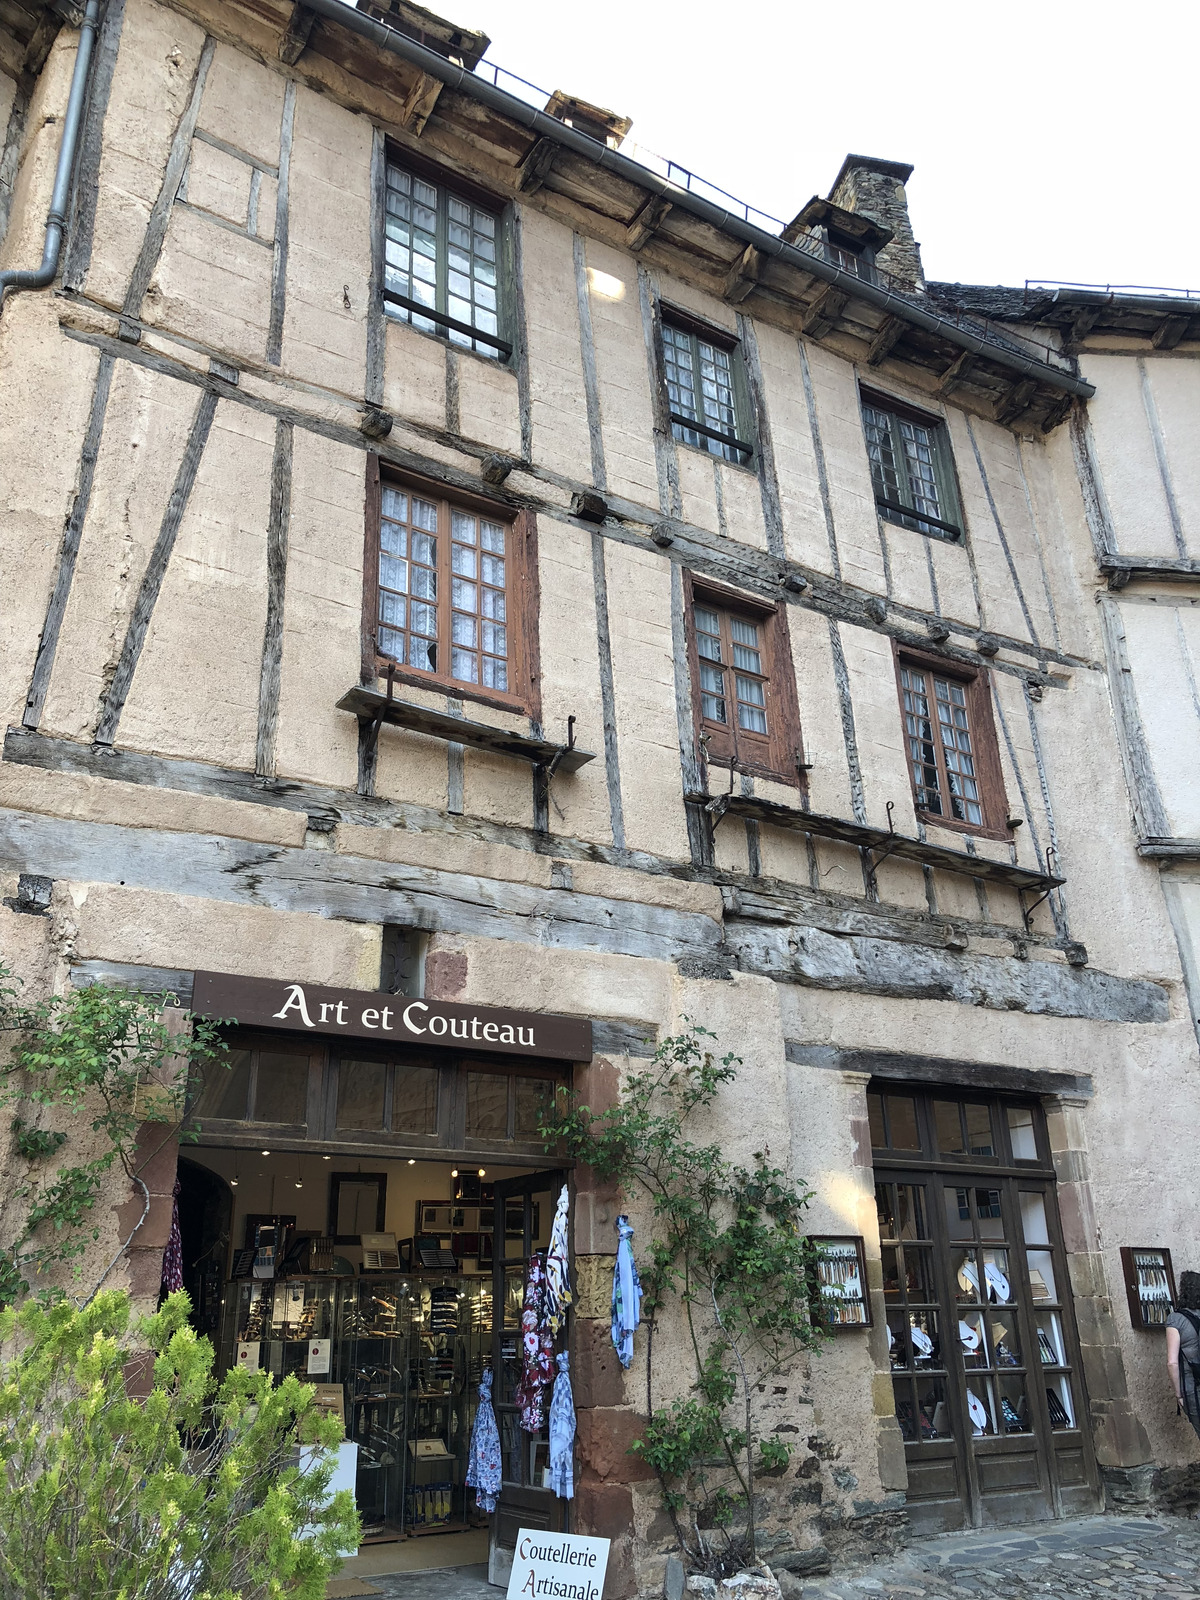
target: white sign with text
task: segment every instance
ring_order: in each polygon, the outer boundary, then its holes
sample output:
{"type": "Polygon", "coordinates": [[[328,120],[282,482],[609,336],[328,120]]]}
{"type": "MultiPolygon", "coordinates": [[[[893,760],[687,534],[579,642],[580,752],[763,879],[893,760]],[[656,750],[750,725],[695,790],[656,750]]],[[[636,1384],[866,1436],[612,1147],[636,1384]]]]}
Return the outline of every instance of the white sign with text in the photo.
{"type": "Polygon", "coordinates": [[[605,1538],[523,1529],[518,1534],[513,1565],[507,1591],[507,1600],[602,1600],[610,1542],[605,1538]]]}

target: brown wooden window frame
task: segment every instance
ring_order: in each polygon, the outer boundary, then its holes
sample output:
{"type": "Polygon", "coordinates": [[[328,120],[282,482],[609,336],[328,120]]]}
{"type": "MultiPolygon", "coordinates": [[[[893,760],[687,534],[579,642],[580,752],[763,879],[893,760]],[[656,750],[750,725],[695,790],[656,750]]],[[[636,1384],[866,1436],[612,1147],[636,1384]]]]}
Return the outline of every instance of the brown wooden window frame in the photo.
{"type": "MultiPolygon", "coordinates": [[[[903,754],[913,796],[915,815],[924,823],[977,837],[1010,841],[1013,833],[1007,822],[1008,806],[992,709],[989,676],[985,669],[977,669],[930,654],[893,643],[894,662],[903,754]],[[906,667],[958,684],[965,692],[968,729],[983,821],[976,823],[931,811],[922,806],[912,768],[901,670],[906,667]]],[[[949,792],[944,749],[939,740],[935,747],[940,793],[948,800],[949,792]]]]}
{"type": "MultiPolygon", "coordinates": [[[[712,582],[695,574],[685,573],[685,621],[696,738],[706,767],[730,768],[802,789],[803,783],[801,734],[786,604],[782,601],[774,604],[712,582]],[[767,728],[764,735],[709,719],[703,716],[696,605],[715,610],[725,619],[736,615],[754,623],[760,629],[767,728]]],[[[735,670],[730,649],[723,664],[731,675],[735,670]]],[[[729,646],[728,629],[722,628],[723,645],[729,646]]],[[[726,695],[732,706],[736,704],[735,695],[726,695]]]]}
{"type": "Polygon", "coordinates": [[[371,684],[394,668],[395,681],[536,718],[540,716],[540,682],[537,634],[539,607],[536,515],[487,497],[381,465],[379,456],[373,453],[368,456],[362,626],[362,682],[371,684]],[[437,505],[439,667],[432,672],[398,662],[378,646],[382,497],[385,484],[422,497],[437,505]],[[504,589],[506,610],[508,689],[504,691],[476,682],[454,678],[441,662],[450,656],[449,618],[451,610],[451,516],[454,509],[504,525],[506,532],[506,571],[504,589]]]}

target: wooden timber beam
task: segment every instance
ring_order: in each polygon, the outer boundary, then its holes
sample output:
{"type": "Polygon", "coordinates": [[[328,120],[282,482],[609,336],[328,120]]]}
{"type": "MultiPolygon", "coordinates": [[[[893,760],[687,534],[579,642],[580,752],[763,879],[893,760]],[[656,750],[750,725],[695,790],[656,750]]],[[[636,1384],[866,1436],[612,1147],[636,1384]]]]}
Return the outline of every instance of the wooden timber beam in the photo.
{"type": "Polygon", "coordinates": [[[1012,422],[1028,408],[1037,390],[1037,382],[1032,379],[1023,379],[1012,385],[997,403],[994,420],[998,423],[1005,424],[1012,422]]]}
{"type": "Polygon", "coordinates": [[[562,147],[550,139],[544,137],[537,140],[522,162],[519,171],[517,186],[521,193],[533,194],[542,188],[562,147]]]}
{"type": "Polygon", "coordinates": [[[893,316],[887,316],[871,341],[868,352],[868,365],[879,366],[887,357],[906,331],[906,326],[900,318],[893,316]]]}
{"type": "Polygon", "coordinates": [[[765,262],[760,252],[752,245],[747,245],[741,255],[728,271],[723,290],[723,297],[732,304],[739,304],[745,301],[758,285],[765,262]]]}
{"type": "Polygon", "coordinates": [[[1072,395],[1064,394],[1049,406],[1043,418],[1041,425],[1041,431],[1047,434],[1051,432],[1063,421],[1070,411],[1074,402],[1072,395]]]}
{"type": "Polygon", "coordinates": [[[977,358],[972,351],[963,350],[941,376],[937,392],[942,397],[948,396],[954,389],[967,380],[977,358]]]}
{"type": "Polygon", "coordinates": [[[1072,322],[1065,341],[1068,351],[1073,351],[1080,346],[1100,317],[1100,308],[1090,307],[1077,312],[1072,322]]]}
{"type": "Polygon", "coordinates": [[[316,17],[316,12],[297,0],[286,28],[281,36],[278,49],[279,60],[286,65],[295,65],[307,47],[316,17]]]}
{"type": "Polygon", "coordinates": [[[801,324],[802,333],[812,338],[820,339],[834,329],[849,299],[849,294],[830,284],[825,286],[805,312],[801,324]]]}
{"type": "Polygon", "coordinates": [[[661,196],[651,195],[636,214],[626,230],[626,241],[630,251],[639,252],[652,239],[667,216],[673,209],[672,203],[661,196]]]}
{"type": "Polygon", "coordinates": [[[1189,316],[1167,317],[1152,334],[1151,344],[1156,349],[1169,350],[1175,348],[1181,341],[1188,330],[1191,320],[1189,316]]]}
{"type": "Polygon", "coordinates": [[[417,137],[421,135],[444,87],[443,82],[427,73],[422,73],[404,101],[400,118],[401,126],[417,137]]]}

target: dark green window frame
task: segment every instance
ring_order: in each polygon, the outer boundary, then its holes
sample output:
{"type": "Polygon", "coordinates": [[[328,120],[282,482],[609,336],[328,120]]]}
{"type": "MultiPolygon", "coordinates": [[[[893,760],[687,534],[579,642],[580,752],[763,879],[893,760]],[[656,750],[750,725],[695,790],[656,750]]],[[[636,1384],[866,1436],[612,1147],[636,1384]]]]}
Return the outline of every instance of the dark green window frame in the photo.
{"type": "Polygon", "coordinates": [[[877,509],[887,519],[928,536],[954,542],[962,538],[962,521],[947,430],[941,419],[905,406],[886,396],[863,389],[860,394],[864,434],[877,509]]]}
{"type": "Polygon", "coordinates": [[[488,202],[420,165],[390,153],[386,166],[382,293],[386,315],[491,359],[508,360],[514,347],[505,335],[505,290],[511,275],[503,206],[488,202]]]}
{"type": "Polygon", "coordinates": [[[673,438],[735,464],[750,466],[754,460],[754,444],[748,440],[750,408],[738,340],[664,307],[662,320],[663,378],[673,438]]]}

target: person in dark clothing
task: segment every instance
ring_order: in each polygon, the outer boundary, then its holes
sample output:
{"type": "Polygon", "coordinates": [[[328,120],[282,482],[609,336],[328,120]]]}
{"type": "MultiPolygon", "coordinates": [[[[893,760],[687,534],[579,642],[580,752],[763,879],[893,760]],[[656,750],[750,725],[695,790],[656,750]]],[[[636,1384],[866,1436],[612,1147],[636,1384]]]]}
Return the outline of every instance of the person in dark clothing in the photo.
{"type": "Polygon", "coordinates": [[[1186,1271],[1180,1274],[1176,1310],[1168,1317],[1166,1325],[1166,1352],[1167,1364],[1179,1410],[1185,1414],[1195,1430],[1200,1436],[1200,1272],[1186,1271]]]}

